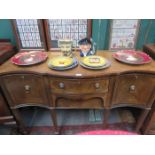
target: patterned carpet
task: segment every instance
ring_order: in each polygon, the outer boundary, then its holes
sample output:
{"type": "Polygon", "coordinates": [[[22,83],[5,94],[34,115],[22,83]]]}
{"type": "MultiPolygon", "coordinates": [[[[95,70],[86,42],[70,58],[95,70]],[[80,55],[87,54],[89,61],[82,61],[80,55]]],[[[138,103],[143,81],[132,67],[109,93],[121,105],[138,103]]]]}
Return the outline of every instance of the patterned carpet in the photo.
{"type": "MultiPolygon", "coordinates": [[[[96,130],[104,130],[103,125],[103,119],[104,121],[103,114],[103,110],[58,110],[57,112],[58,124],[58,130],[60,135],[72,135],[84,132],[96,130]]],[[[52,123],[51,116],[49,110],[37,108],[28,108],[26,109],[21,109],[23,119],[24,119],[28,133],[31,135],[51,135],[55,134],[54,129],[52,123]]],[[[116,130],[122,130],[132,132],[134,131],[135,119],[132,114],[130,110],[125,108],[121,109],[112,110],[111,114],[108,121],[109,121],[108,128],[105,129],[116,130]]],[[[4,129],[0,127],[0,134],[20,134],[14,129],[16,128],[9,128],[4,129]]]]}
{"type": "MultiPolygon", "coordinates": [[[[94,130],[104,130],[103,125],[101,124],[96,124],[92,125],[93,124],[89,125],[76,125],[64,126],[58,127],[59,134],[62,135],[72,135],[77,134],[82,132],[86,132],[94,130]]],[[[31,136],[32,135],[53,135],[54,133],[54,129],[55,128],[46,126],[42,127],[44,126],[37,127],[39,126],[35,127],[27,128],[27,129],[31,136]]],[[[117,123],[113,124],[109,124],[107,129],[105,130],[109,129],[110,130],[122,130],[131,132],[135,132],[133,130],[135,124],[131,123],[117,123]]]]}

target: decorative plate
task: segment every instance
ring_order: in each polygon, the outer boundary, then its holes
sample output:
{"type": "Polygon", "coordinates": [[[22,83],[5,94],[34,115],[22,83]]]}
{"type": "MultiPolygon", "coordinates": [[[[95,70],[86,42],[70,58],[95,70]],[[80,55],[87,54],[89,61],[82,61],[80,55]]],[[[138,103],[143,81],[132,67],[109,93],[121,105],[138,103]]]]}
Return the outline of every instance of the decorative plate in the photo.
{"type": "Polygon", "coordinates": [[[79,62],[81,66],[88,69],[97,70],[103,69],[107,68],[111,66],[111,62],[109,60],[105,59],[105,64],[103,66],[95,67],[97,66],[93,67],[85,65],[82,61],[79,62]]]}
{"type": "Polygon", "coordinates": [[[28,52],[21,52],[17,54],[11,58],[11,62],[17,65],[26,66],[37,64],[46,60],[47,58],[47,54],[46,52],[38,51],[30,51],[28,52]]]}
{"type": "Polygon", "coordinates": [[[81,62],[85,65],[91,67],[100,67],[105,65],[106,63],[106,59],[100,56],[92,55],[91,56],[87,56],[81,59],[81,62]]]}
{"type": "Polygon", "coordinates": [[[56,68],[60,67],[59,68],[71,66],[73,63],[74,62],[72,58],[64,56],[55,56],[57,57],[53,57],[53,58],[49,60],[48,64],[49,64],[54,67],[58,67],[56,68]]]}
{"type": "Polygon", "coordinates": [[[65,67],[55,67],[50,64],[52,63],[48,63],[48,67],[51,69],[61,71],[71,69],[77,66],[78,64],[78,62],[76,58],[73,58],[73,64],[69,66],[65,67]]]}
{"type": "Polygon", "coordinates": [[[145,53],[140,51],[128,50],[121,50],[123,51],[119,51],[113,54],[113,57],[118,60],[125,63],[132,64],[137,64],[135,65],[149,63],[152,61],[152,58],[148,55],[145,53]]]}

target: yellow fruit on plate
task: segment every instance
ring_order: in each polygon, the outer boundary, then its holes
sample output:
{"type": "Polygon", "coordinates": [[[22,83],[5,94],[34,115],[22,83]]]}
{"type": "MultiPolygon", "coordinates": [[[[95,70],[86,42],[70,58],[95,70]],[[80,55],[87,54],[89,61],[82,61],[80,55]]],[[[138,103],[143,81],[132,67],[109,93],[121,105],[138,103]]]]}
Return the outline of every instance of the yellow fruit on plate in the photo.
{"type": "Polygon", "coordinates": [[[62,56],[58,56],[53,58],[49,61],[49,64],[55,67],[65,67],[69,66],[73,64],[73,59],[69,57],[62,56]]]}

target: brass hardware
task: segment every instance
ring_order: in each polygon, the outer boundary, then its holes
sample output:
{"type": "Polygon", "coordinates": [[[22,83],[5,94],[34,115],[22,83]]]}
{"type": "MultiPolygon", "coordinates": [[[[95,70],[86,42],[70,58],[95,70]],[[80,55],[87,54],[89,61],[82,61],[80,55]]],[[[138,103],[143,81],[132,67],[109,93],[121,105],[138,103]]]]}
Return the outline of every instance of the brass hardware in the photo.
{"type": "Polygon", "coordinates": [[[100,86],[100,84],[99,83],[95,83],[95,87],[98,89],[100,86]]]}
{"type": "Polygon", "coordinates": [[[131,85],[129,88],[130,91],[135,91],[136,86],[135,85],[131,85]]]}
{"type": "Polygon", "coordinates": [[[63,89],[65,85],[63,85],[65,84],[61,82],[60,84],[59,82],[59,86],[62,90],[63,89]]]}
{"type": "Polygon", "coordinates": [[[25,85],[25,87],[24,85],[25,91],[30,91],[31,87],[29,85],[25,85]]]}
{"type": "Polygon", "coordinates": [[[26,77],[23,75],[20,77],[23,79],[26,77]]]}

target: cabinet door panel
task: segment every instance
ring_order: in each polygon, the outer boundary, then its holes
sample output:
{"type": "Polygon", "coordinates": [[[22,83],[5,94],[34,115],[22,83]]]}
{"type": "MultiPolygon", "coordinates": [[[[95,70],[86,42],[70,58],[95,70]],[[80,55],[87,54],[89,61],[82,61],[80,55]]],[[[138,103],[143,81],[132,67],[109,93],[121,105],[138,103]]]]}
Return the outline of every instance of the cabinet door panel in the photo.
{"type": "Polygon", "coordinates": [[[26,104],[31,105],[48,105],[48,101],[47,100],[45,88],[43,79],[42,77],[38,75],[28,74],[20,74],[16,75],[10,75],[4,76],[2,77],[5,88],[11,98],[11,99],[13,103],[12,104],[11,102],[12,106],[16,106],[22,104],[22,105],[26,104]]]}
{"type": "Polygon", "coordinates": [[[150,104],[149,102],[152,94],[155,90],[155,76],[147,75],[134,74],[130,75],[123,75],[119,76],[117,80],[116,81],[115,93],[114,95],[112,104],[114,105],[121,104],[129,104],[146,106],[150,104]]]}

